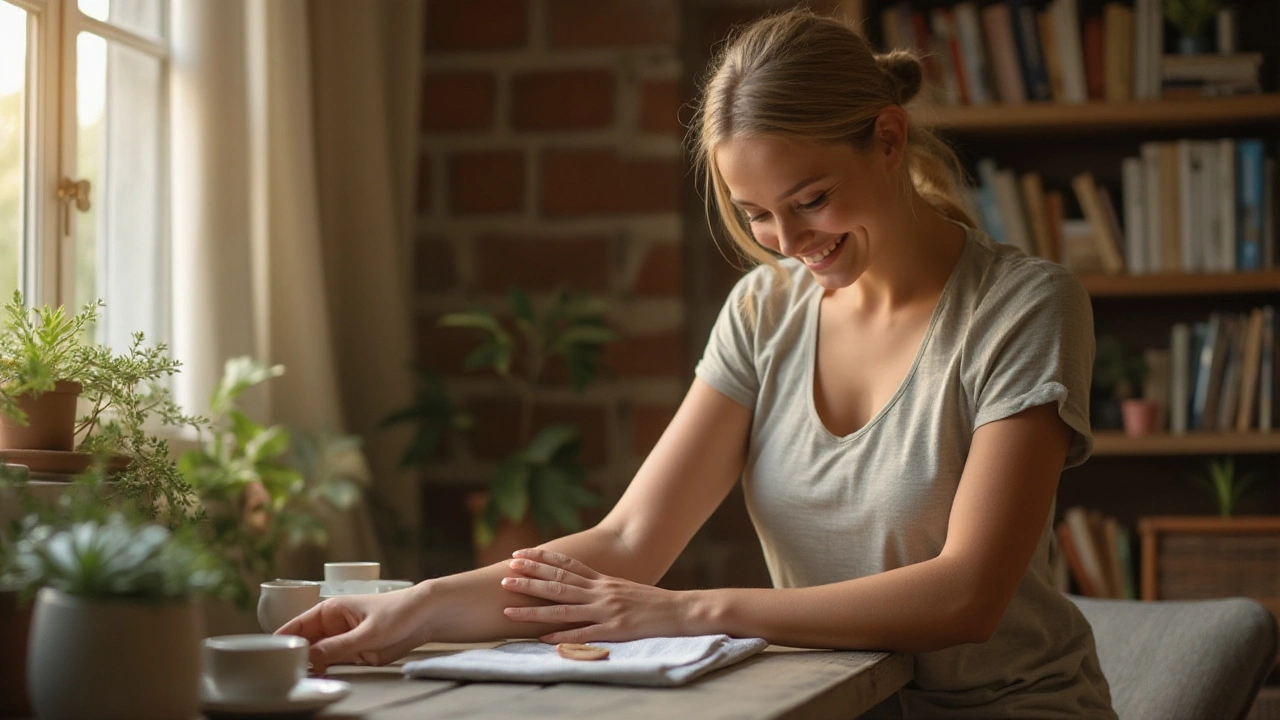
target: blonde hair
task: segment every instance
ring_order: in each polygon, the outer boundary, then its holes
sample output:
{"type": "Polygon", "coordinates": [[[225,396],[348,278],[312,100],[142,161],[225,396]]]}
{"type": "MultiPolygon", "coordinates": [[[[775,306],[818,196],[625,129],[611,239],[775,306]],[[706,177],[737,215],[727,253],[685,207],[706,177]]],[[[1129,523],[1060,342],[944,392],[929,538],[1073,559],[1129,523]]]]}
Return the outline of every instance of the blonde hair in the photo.
{"type": "MultiPolygon", "coordinates": [[[[730,193],[712,158],[716,148],[730,138],[742,136],[787,137],[820,142],[847,142],[860,149],[871,147],[877,115],[889,104],[906,105],[921,89],[923,74],[919,59],[905,50],[875,55],[864,37],[842,22],[799,8],[763,18],[747,26],[730,39],[710,68],[690,130],[692,155],[699,173],[710,222],[712,203],[739,253],[751,261],[777,266],[774,256],[755,241],[742,216],[730,202],[730,193]]],[[[919,196],[940,213],[970,226],[975,224],[959,189],[964,183],[964,174],[955,153],[936,135],[909,122],[906,156],[909,178],[919,196]]]]}

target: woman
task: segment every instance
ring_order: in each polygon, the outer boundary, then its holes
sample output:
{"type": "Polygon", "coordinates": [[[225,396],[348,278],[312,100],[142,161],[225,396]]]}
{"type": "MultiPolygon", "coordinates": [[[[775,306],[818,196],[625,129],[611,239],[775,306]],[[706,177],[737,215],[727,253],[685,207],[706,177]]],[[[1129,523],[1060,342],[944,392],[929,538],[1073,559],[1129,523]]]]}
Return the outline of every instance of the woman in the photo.
{"type": "Polygon", "coordinates": [[[837,22],[798,10],[758,21],[726,48],[704,90],[694,149],[719,216],[741,251],[765,264],[741,279],[722,310],[684,403],[616,506],[598,526],[518,553],[511,562],[425,582],[403,593],[330,599],[279,630],[311,639],[314,664],[390,662],[422,642],[537,636],[550,643],[716,633],[760,637],[787,646],[896,650],[916,654],[915,681],[877,712],[912,717],[1114,717],[1087,622],[1052,585],[1048,559],[1054,497],[1061,469],[1084,461],[1091,449],[1087,401],[1093,355],[1092,317],[1087,295],[1062,267],[1023,255],[978,233],[954,193],[960,173],[954,156],[940,141],[912,126],[903,107],[921,88],[921,65],[905,52],[876,57],[861,37],[837,22]],[[674,592],[653,587],[740,476],[776,588],[674,592]]]}

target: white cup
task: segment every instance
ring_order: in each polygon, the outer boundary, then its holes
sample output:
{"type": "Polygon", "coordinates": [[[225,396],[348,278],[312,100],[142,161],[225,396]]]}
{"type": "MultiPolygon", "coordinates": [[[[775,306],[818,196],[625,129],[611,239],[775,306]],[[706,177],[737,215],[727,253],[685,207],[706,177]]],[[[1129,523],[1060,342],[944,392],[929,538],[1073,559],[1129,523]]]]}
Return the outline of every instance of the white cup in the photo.
{"type": "Polygon", "coordinates": [[[321,583],[312,581],[279,579],[261,583],[257,614],[260,626],[265,633],[273,633],[289,621],[305,612],[320,601],[321,583]]]}
{"type": "Polygon", "coordinates": [[[307,673],[309,643],[305,638],[285,635],[226,635],[205,639],[203,645],[203,660],[205,675],[221,700],[237,702],[276,700],[287,697],[290,691],[307,673]]]}
{"type": "Polygon", "coordinates": [[[380,562],[329,562],[324,564],[324,578],[326,583],[332,584],[353,581],[374,581],[380,578],[380,562]]]}

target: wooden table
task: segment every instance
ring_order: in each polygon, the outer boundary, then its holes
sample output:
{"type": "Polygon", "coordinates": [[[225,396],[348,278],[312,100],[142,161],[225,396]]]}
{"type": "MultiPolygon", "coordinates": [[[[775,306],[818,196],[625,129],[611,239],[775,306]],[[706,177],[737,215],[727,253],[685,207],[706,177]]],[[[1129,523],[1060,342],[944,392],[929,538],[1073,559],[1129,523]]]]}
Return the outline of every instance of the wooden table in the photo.
{"type": "MultiPolygon", "coordinates": [[[[913,677],[910,656],[886,653],[800,650],[770,646],[764,653],[678,688],[638,688],[579,683],[561,683],[547,685],[487,682],[479,683],[404,679],[398,664],[386,667],[341,666],[330,668],[329,676],[352,683],[353,692],[347,699],[326,709],[317,717],[326,719],[405,720],[469,718],[474,720],[592,718],[615,720],[649,720],[653,718],[734,718],[740,720],[854,718],[897,691],[913,677]]],[[[428,645],[411,654],[407,661],[429,656],[433,652],[491,645],[428,645]]]]}

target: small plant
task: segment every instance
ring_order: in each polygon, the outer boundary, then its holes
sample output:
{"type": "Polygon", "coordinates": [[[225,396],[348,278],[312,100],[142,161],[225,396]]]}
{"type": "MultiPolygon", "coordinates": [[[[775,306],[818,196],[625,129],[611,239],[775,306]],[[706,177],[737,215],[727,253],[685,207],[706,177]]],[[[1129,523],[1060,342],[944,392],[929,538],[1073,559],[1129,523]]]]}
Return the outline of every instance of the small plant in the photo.
{"type": "Polygon", "coordinates": [[[1166,18],[1179,32],[1184,37],[1199,37],[1203,36],[1223,4],[1222,0],[1164,0],[1164,14],[1166,18]]]}
{"type": "Polygon", "coordinates": [[[27,489],[25,479],[6,469],[2,482],[5,489],[16,494],[25,511],[0,537],[0,578],[6,588],[21,590],[28,597],[41,587],[50,587],[85,598],[124,598],[146,601],[180,600],[198,594],[211,592],[223,585],[222,561],[200,545],[191,525],[173,531],[146,518],[135,506],[124,503],[115,505],[100,470],[92,470],[76,479],[51,507],[33,501],[27,489]]]}
{"type": "Polygon", "coordinates": [[[1195,478],[1196,482],[1213,496],[1218,508],[1219,515],[1224,518],[1233,516],[1237,503],[1255,481],[1256,476],[1252,475],[1237,477],[1233,457],[1226,457],[1210,461],[1207,477],[1199,476],[1195,478]]]}
{"type": "Polygon", "coordinates": [[[1094,391],[1101,396],[1109,399],[1122,400],[1136,398],[1142,396],[1142,387],[1149,370],[1147,364],[1140,354],[1127,354],[1118,338],[1107,335],[1098,336],[1093,378],[1094,391]]]}
{"type": "Polygon", "coordinates": [[[128,465],[111,479],[125,495],[137,501],[154,517],[163,517],[172,525],[184,524],[198,515],[191,489],[171,459],[167,442],[152,433],[157,425],[201,427],[203,418],[185,415],[173,401],[165,382],[179,370],[181,364],[168,356],[165,344],[146,347],[144,334],[136,333],[128,350],[122,354],[91,342],[91,329],[98,320],[102,302],[86,304],[81,311],[69,317],[62,308],[27,309],[17,291],[3,309],[5,327],[0,339],[0,412],[23,424],[27,416],[17,405],[17,397],[52,391],[58,381],[73,381],[82,384],[81,401],[88,409],[74,426],[75,448],[103,460],[117,455],[128,459],[128,465]]]}
{"type": "MultiPolygon", "coordinates": [[[[558,527],[569,533],[581,528],[580,509],[598,503],[598,498],[584,487],[585,473],[578,460],[581,443],[580,431],[571,425],[555,424],[534,430],[534,410],[547,366],[555,359],[563,360],[573,389],[581,393],[598,376],[602,349],[617,336],[606,324],[604,304],[583,294],[564,290],[555,293],[540,310],[519,287],[508,294],[514,333],[490,312],[479,310],[450,314],[440,319],[440,326],[476,330],[482,338],[463,361],[467,370],[492,369],[519,401],[519,419],[516,442],[519,449],[497,467],[490,481],[489,498],[476,523],[476,541],[482,548],[492,543],[497,527],[503,518],[517,523],[530,515],[543,532],[558,527]]],[[[439,398],[443,389],[429,384],[414,407],[392,415],[392,419],[416,417],[423,447],[434,447],[442,428],[459,426],[453,415],[442,411],[453,407],[439,398]]]]}
{"type": "Polygon", "coordinates": [[[414,428],[414,434],[401,457],[400,466],[407,468],[423,466],[433,458],[440,444],[449,431],[463,431],[471,427],[472,421],[471,417],[456,407],[446,392],[441,376],[433,370],[424,368],[417,371],[417,384],[412,404],[391,414],[383,420],[381,427],[389,427],[400,424],[411,424],[414,428]]]}
{"type": "Polygon", "coordinates": [[[243,608],[251,602],[250,584],[273,576],[279,550],[308,544],[325,545],[328,536],[319,518],[322,505],[344,510],[356,502],[369,482],[369,472],[359,448],[359,438],[324,434],[313,437],[293,432],[281,425],[261,426],[239,408],[238,399],[250,389],[285,372],[283,366],[266,366],[246,356],[227,360],[221,380],[212,397],[209,408],[214,418],[202,435],[201,447],[183,454],[177,466],[193,487],[209,519],[203,529],[205,541],[233,566],[230,597],[243,608]]]}

